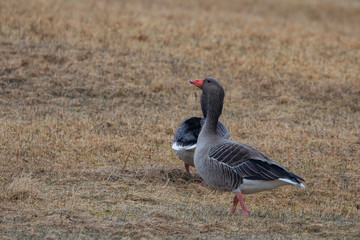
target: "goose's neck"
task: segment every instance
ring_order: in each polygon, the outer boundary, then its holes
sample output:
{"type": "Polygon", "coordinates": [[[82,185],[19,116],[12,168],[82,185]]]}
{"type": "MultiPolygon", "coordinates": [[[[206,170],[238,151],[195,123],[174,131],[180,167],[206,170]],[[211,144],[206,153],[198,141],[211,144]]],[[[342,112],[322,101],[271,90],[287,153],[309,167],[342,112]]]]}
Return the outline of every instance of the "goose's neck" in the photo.
{"type": "Polygon", "coordinates": [[[224,97],[223,94],[214,95],[208,96],[204,93],[202,94],[205,95],[205,99],[207,100],[207,104],[206,111],[207,109],[206,115],[206,119],[204,127],[204,131],[208,133],[208,134],[217,135],[217,130],[218,120],[222,112],[223,102],[224,97]]]}
{"type": "Polygon", "coordinates": [[[204,118],[208,117],[207,116],[207,110],[208,100],[206,95],[207,94],[201,93],[200,100],[201,108],[203,115],[204,118]]]}

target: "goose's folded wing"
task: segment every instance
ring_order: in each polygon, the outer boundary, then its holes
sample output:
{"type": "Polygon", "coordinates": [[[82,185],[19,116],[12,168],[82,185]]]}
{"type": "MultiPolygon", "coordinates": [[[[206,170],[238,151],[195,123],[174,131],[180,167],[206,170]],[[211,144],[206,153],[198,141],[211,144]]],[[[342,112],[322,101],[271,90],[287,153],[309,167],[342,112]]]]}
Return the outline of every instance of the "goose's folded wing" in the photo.
{"type": "Polygon", "coordinates": [[[173,142],[177,142],[178,145],[184,146],[196,144],[198,136],[200,132],[201,128],[200,121],[201,121],[201,117],[190,117],[185,119],[180,123],[180,124],[174,135],[173,142]]]}
{"type": "Polygon", "coordinates": [[[287,170],[279,164],[270,160],[264,155],[260,152],[255,149],[244,144],[223,140],[214,145],[210,149],[209,156],[212,160],[216,161],[225,166],[229,168],[238,175],[244,178],[255,180],[273,180],[284,177],[288,174],[287,170]]]}
{"type": "MultiPolygon", "coordinates": [[[[217,161],[228,165],[232,167],[239,165],[246,162],[247,161],[251,158],[256,157],[262,157],[262,156],[261,152],[260,152],[255,149],[254,149],[247,145],[223,139],[219,141],[215,144],[211,146],[209,153],[209,157],[217,161]]],[[[266,160],[265,157],[264,160],[266,160]]]]}

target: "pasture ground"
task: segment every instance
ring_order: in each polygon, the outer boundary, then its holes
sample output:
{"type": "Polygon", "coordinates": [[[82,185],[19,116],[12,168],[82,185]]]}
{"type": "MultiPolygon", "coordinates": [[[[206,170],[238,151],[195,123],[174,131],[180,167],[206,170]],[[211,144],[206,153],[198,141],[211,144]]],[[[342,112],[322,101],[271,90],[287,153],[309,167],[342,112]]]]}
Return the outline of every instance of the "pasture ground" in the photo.
{"type": "Polygon", "coordinates": [[[233,0],[218,1],[146,0],[125,1],[65,0],[0,0],[0,239],[250,239],[290,238],[295,239],[360,239],[360,40],[360,1],[350,0],[339,1],[233,0]],[[221,120],[229,127],[231,139],[252,145],[306,180],[306,189],[284,187],[268,192],[245,196],[245,202],[253,214],[247,218],[238,211],[233,215],[229,214],[234,194],[220,192],[200,185],[200,178],[187,175],[183,165],[171,148],[173,135],[180,121],[187,116],[200,115],[199,99],[200,91],[188,83],[188,79],[200,78],[212,76],[220,80],[227,93],[221,120]]]}

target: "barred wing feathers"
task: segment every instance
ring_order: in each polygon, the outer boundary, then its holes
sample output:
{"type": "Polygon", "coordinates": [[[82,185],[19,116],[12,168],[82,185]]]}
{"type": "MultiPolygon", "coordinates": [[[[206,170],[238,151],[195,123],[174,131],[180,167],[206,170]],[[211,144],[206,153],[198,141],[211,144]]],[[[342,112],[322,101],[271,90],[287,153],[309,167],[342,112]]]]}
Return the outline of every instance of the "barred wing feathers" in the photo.
{"type": "Polygon", "coordinates": [[[299,180],[303,180],[303,179],[287,171],[286,168],[268,158],[264,154],[252,147],[242,143],[233,142],[228,140],[221,140],[214,145],[210,148],[209,157],[213,160],[218,162],[231,168],[234,173],[243,178],[251,180],[261,180],[268,181],[275,180],[281,178],[288,178],[300,184],[299,180]]]}

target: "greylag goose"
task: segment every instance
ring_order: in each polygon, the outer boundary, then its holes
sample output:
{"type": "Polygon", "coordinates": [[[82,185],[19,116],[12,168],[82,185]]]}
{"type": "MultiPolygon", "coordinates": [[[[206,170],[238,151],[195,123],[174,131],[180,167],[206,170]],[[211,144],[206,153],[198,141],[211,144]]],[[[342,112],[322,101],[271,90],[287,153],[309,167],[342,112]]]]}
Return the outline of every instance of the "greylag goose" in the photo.
{"type": "MultiPolygon", "coordinates": [[[[189,167],[194,165],[194,152],[196,148],[198,136],[205,122],[206,115],[207,111],[207,100],[205,95],[201,93],[200,99],[202,112],[204,117],[203,118],[199,117],[189,117],[185,119],[181,122],[174,135],[172,149],[176,152],[178,156],[184,163],[185,168],[187,172],[191,174],[189,167]]],[[[228,139],[229,135],[226,126],[220,120],[217,124],[217,132],[220,137],[228,139]]]]}
{"type": "Polygon", "coordinates": [[[208,101],[207,108],[207,116],[203,127],[199,135],[196,149],[194,155],[194,164],[197,171],[203,180],[209,185],[222,190],[231,191],[236,194],[233,200],[232,214],[235,212],[237,204],[240,202],[243,214],[250,215],[250,212],[246,209],[242,195],[242,193],[246,194],[250,194],[268,190],[284,185],[289,184],[301,187],[306,187],[299,181],[305,181],[300,177],[287,171],[285,167],[270,159],[261,152],[254,148],[245,144],[221,138],[216,131],[218,120],[222,112],[223,104],[225,93],[221,84],[215,78],[206,78],[202,79],[190,80],[190,83],[200,88],[208,101]]]}

